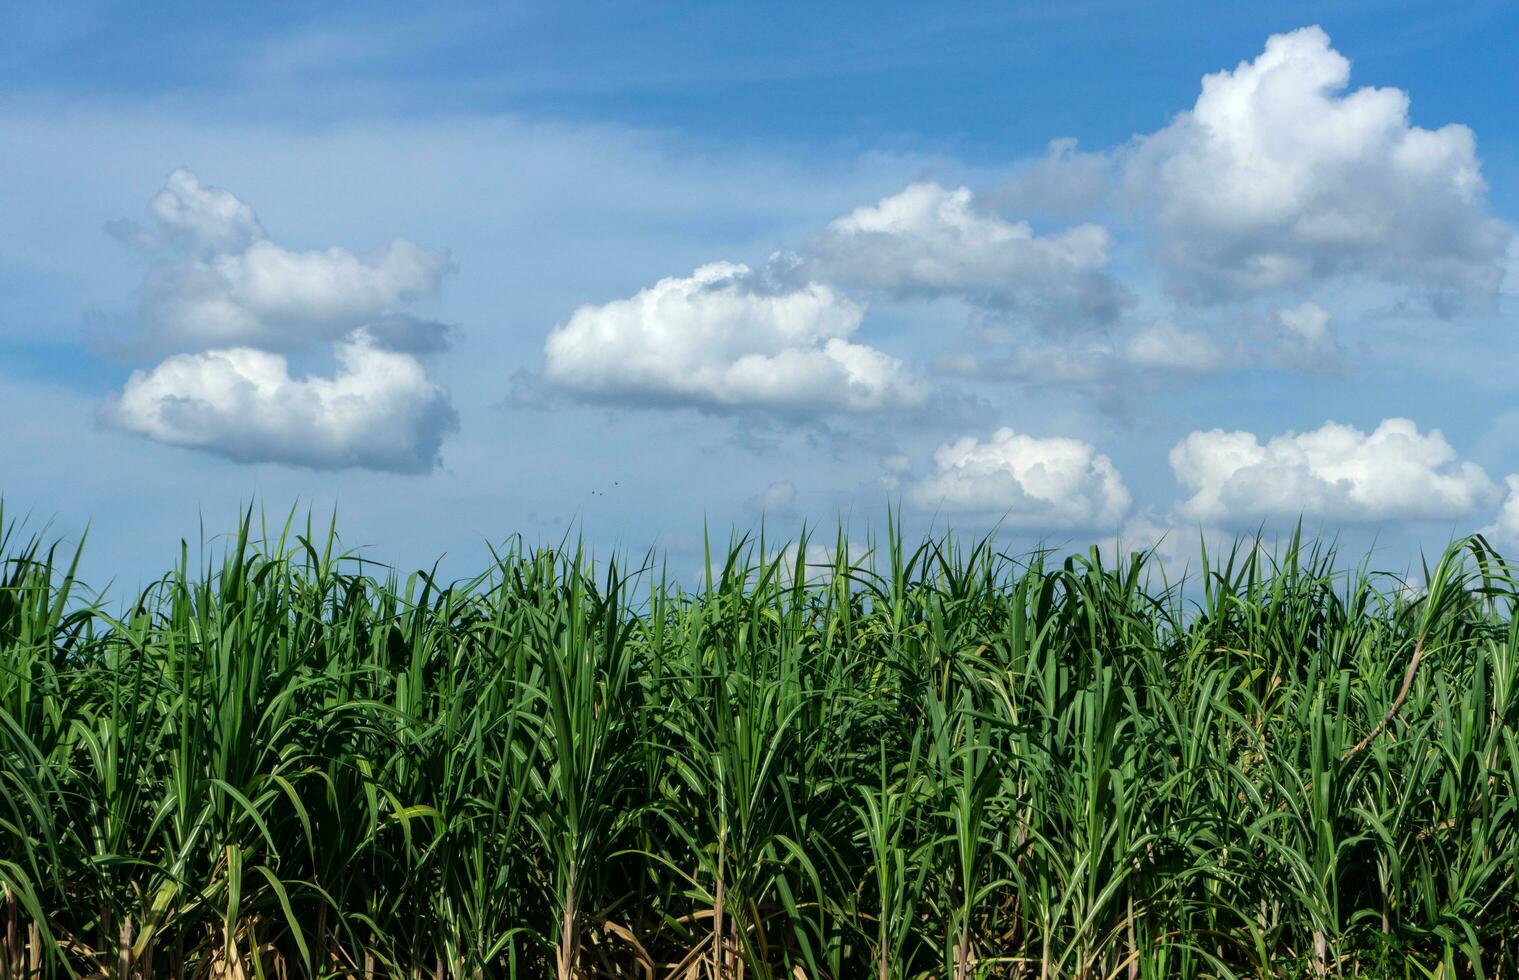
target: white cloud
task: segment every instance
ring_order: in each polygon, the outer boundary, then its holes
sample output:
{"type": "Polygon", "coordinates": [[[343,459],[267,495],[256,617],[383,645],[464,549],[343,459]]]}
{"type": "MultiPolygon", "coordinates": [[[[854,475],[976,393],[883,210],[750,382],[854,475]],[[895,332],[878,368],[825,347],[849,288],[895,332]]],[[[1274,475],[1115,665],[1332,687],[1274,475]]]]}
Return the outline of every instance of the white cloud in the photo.
{"type": "Polygon", "coordinates": [[[1490,298],[1501,281],[1511,228],[1486,213],[1484,184],[1471,130],[1455,123],[1430,131],[1409,123],[1407,94],[1394,88],[1361,88],[1346,94],[1350,65],[1319,27],[1272,36],[1256,60],[1205,77],[1196,104],[1161,131],[1140,140],[1128,155],[1123,179],[1129,197],[1149,210],[1160,255],[1180,293],[1207,299],[1302,286],[1337,273],[1359,273],[1399,284],[1410,283],[1435,290],[1445,304],[1462,298],[1490,298]]]}
{"type": "Polygon", "coordinates": [[[940,447],[934,454],[934,471],[909,487],[908,500],[922,508],[998,517],[1008,526],[1044,529],[1103,526],[1116,523],[1129,508],[1130,494],[1109,458],[1084,441],[1064,437],[1036,438],[1003,427],[985,442],[970,436],[940,447]]]}
{"type": "Polygon", "coordinates": [[[742,264],[714,263],[699,267],[690,277],[668,277],[628,298],[580,308],[546,340],[546,378],[555,385],[598,400],[661,404],[686,404],[722,408],[759,407],[783,410],[871,411],[920,403],[927,395],[926,385],[910,376],[897,359],[868,346],[848,341],[862,323],[864,308],[827,286],[815,282],[794,288],[769,285],[742,264]]]}
{"type": "Polygon", "coordinates": [[[1123,290],[1105,273],[1113,240],[1106,228],[1086,223],[1052,235],[1036,235],[1027,222],[1010,222],[981,207],[967,187],[949,190],[931,182],[917,182],[900,192],[834,220],[809,246],[802,267],[811,277],[843,286],[884,292],[899,297],[957,297],[986,308],[1023,312],[1047,324],[1069,326],[1075,321],[1108,322],[1115,318],[1126,300],[1123,290]]]}
{"type": "Polygon", "coordinates": [[[420,362],[408,355],[375,347],[363,331],[336,346],[338,368],[334,377],[291,378],[284,356],[250,348],[235,348],[172,356],[150,371],[135,371],[120,394],[101,407],[102,421],[163,443],[213,452],[241,462],[272,461],[320,469],[359,467],[406,472],[424,472],[436,465],[442,437],[456,427],[456,417],[443,392],[429,380],[420,362]]]}
{"type": "Polygon", "coordinates": [[[215,453],[242,462],[270,461],[321,469],[356,467],[422,473],[437,465],[442,437],[457,427],[456,413],[413,354],[441,348],[448,329],[394,308],[436,289],[448,258],[398,238],[372,262],[339,248],[298,252],[271,243],[252,209],[228,190],[203,186],[189,170],[175,170],[148,207],[155,223],[151,229],[120,221],[109,228],[116,236],[145,248],[157,258],[141,289],[145,346],[182,350],[150,370],[134,372],[121,392],[100,407],[103,422],[163,443],[215,453]],[[293,378],[282,351],[335,341],[337,369],[333,376],[293,378]]]}
{"type": "Polygon", "coordinates": [[[1231,342],[1222,343],[1206,330],[1184,328],[1162,320],[1133,334],[1124,351],[1126,361],[1138,368],[1197,374],[1212,374],[1263,366],[1308,374],[1328,374],[1343,370],[1343,353],[1331,327],[1332,314],[1312,301],[1294,307],[1279,309],[1266,323],[1256,322],[1231,342]]]}
{"type": "Polygon", "coordinates": [[[976,350],[957,349],[945,352],[936,359],[935,365],[940,372],[965,377],[1018,381],[1041,384],[1070,385],[1100,385],[1113,383],[1117,377],[1119,365],[1110,343],[1052,344],[1030,341],[1011,344],[999,344],[976,350]]]}
{"type": "Polygon", "coordinates": [[[1184,329],[1166,321],[1160,321],[1138,332],[1130,341],[1125,350],[1126,360],[1138,367],[1198,374],[1216,373],[1230,367],[1233,359],[1204,331],[1184,329]]]}
{"type": "Polygon", "coordinates": [[[997,206],[1022,213],[1034,211],[1071,214],[1091,211],[1100,205],[1108,195],[1112,161],[1108,154],[1081,152],[1074,138],[1061,138],[1050,141],[1046,153],[1016,178],[985,196],[997,206]]]}
{"type": "Polygon", "coordinates": [[[878,479],[880,486],[889,493],[894,495],[898,492],[901,485],[902,477],[912,469],[911,459],[907,455],[898,453],[886,457],[880,461],[881,473],[878,479]]]}
{"type": "Polygon", "coordinates": [[[191,350],[209,347],[247,346],[285,350],[339,339],[359,328],[384,321],[385,327],[372,332],[376,339],[409,350],[431,349],[441,345],[441,326],[414,318],[397,308],[434,293],[450,263],[447,252],[430,250],[400,238],[367,260],[341,247],[294,252],[269,241],[251,208],[228,191],[202,186],[193,173],[176,169],[148,208],[156,223],[152,230],[117,222],[112,231],[149,249],[159,260],[143,281],[141,312],[147,345],[156,349],[191,350]]]}
{"type": "Polygon", "coordinates": [[[796,485],[790,481],[779,481],[771,484],[762,492],[748,499],[744,504],[747,509],[754,512],[776,516],[788,514],[793,510],[797,495],[796,485]]]}
{"type": "Polygon", "coordinates": [[[1204,537],[1217,538],[1217,531],[1196,526],[1180,526],[1156,515],[1152,509],[1146,508],[1126,516],[1114,535],[1101,538],[1097,543],[1105,561],[1114,564],[1125,562],[1133,552],[1152,552],[1152,559],[1166,575],[1179,577],[1195,565],[1199,551],[1198,544],[1204,537]]]}
{"type": "Polygon", "coordinates": [[[156,222],[156,228],[146,229],[131,221],[117,221],[107,226],[112,233],[147,248],[158,248],[176,241],[185,241],[198,250],[213,252],[238,252],[267,237],[252,208],[226,189],[203,186],[192,172],[181,168],[170,173],[163,188],[151,201],[148,209],[156,222]]]}
{"type": "Polygon", "coordinates": [[[1386,419],[1370,434],[1331,421],[1315,431],[1274,436],[1263,443],[1251,432],[1218,430],[1192,432],[1171,450],[1170,462],[1178,483],[1190,496],[1177,507],[1181,514],[1192,519],[1243,526],[1267,517],[1295,518],[1300,515],[1346,521],[1462,517],[1491,501],[1498,491],[1485,472],[1474,463],[1460,460],[1438,429],[1422,435],[1411,420],[1386,419]]]}
{"type": "Polygon", "coordinates": [[[1519,549],[1519,474],[1511,474],[1505,478],[1506,493],[1495,520],[1481,529],[1481,533],[1497,548],[1505,550],[1519,549]]]}
{"type": "Polygon", "coordinates": [[[1332,314],[1312,301],[1297,306],[1279,310],[1276,315],[1276,330],[1266,353],[1269,359],[1278,366],[1308,373],[1330,373],[1342,368],[1343,353],[1331,327],[1332,314]]]}
{"type": "Polygon", "coordinates": [[[288,251],[268,241],[256,242],[244,251],[197,258],[152,269],[144,287],[144,318],[155,341],[178,347],[241,344],[263,347],[293,348],[337,338],[384,316],[396,305],[435,291],[448,262],[446,256],[398,239],[371,262],[341,248],[302,252],[288,251]]]}
{"type": "Polygon", "coordinates": [[[1094,392],[1112,391],[1145,379],[1167,381],[1177,375],[1222,375],[1257,368],[1309,374],[1333,374],[1344,370],[1344,355],[1331,327],[1331,314],[1315,303],[1277,310],[1270,318],[1250,317],[1244,326],[1229,333],[1215,328],[1185,327],[1163,319],[1127,333],[1105,338],[1070,337],[1050,344],[1028,330],[1017,333],[983,331],[975,338],[982,346],[964,345],[939,354],[934,367],[943,374],[1050,385],[1085,386],[1094,392]]]}

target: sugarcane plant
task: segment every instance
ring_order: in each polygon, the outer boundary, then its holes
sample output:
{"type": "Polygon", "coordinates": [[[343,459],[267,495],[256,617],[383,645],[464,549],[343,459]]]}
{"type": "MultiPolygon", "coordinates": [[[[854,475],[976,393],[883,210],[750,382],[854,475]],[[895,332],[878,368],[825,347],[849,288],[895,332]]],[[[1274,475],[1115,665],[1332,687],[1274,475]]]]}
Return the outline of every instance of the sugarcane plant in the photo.
{"type": "Polygon", "coordinates": [[[809,978],[1503,977],[1519,970],[1519,581],[1483,538],[1465,538],[1409,573],[1380,575],[1296,534],[1275,545],[1249,538],[1183,571],[1149,554],[1002,552],[995,537],[905,540],[893,514],[883,535],[775,542],[763,532],[708,546],[694,577],[668,555],[595,557],[573,540],[536,548],[509,538],[474,577],[447,582],[435,567],[404,575],[342,548],[334,522],[268,521],[248,511],[227,539],[178,551],[165,574],[135,595],[93,591],[80,579],[81,551],[0,516],[0,977],[809,978]]]}

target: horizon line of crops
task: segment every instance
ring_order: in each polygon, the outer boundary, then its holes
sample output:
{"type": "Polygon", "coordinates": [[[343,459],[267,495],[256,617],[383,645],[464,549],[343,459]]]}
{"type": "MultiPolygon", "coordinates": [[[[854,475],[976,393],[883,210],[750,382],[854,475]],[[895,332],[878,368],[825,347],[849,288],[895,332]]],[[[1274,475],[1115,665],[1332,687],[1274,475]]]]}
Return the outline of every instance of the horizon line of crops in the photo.
{"type": "Polygon", "coordinates": [[[1005,556],[990,538],[934,537],[910,548],[892,522],[877,551],[852,559],[843,535],[828,567],[806,566],[807,539],[777,556],[764,539],[734,538],[697,589],[685,590],[658,564],[595,563],[578,547],[503,546],[479,577],[453,582],[397,574],[342,552],[332,529],[256,528],[250,511],[219,560],[196,567],[183,544],[177,568],[116,611],[83,593],[68,555],[0,520],[0,976],[722,978],[1504,976],[1519,970],[1518,584],[1480,536],[1454,543],[1410,590],[1400,578],[1338,569],[1334,547],[1292,538],[1274,555],[1252,540],[1207,559],[1192,583],[1167,582],[1150,555],[1005,556]]]}

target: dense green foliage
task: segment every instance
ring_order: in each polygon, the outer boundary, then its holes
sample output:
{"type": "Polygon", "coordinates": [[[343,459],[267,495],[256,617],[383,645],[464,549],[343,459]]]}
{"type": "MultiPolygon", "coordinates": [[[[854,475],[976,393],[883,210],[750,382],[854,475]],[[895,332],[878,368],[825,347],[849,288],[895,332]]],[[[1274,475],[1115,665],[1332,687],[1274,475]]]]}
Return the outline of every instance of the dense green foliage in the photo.
{"type": "Polygon", "coordinates": [[[446,585],[423,573],[403,580],[333,549],[331,533],[249,536],[247,527],[212,567],[189,560],[131,604],[87,602],[64,560],[14,534],[0,544],[0,974],[163,976],[875,977],[1512,976],[1519,967],[1519,689],[1518,589],[1478,538],[1452,549],[1410,590],[1398,579],[1335,572],[1332,552],[1288,543],[1273,558],[1250,542],[1180,588],[1142,555],[1108,568],[1096,558],[1005,557],[989,542],[931,541],[909,550],[894,533],[866,558],[818,569],[739,541],[699,589],[683,592],[655,567],[595,566],[572,549],[505,548],[481,578],[446,585]]]}

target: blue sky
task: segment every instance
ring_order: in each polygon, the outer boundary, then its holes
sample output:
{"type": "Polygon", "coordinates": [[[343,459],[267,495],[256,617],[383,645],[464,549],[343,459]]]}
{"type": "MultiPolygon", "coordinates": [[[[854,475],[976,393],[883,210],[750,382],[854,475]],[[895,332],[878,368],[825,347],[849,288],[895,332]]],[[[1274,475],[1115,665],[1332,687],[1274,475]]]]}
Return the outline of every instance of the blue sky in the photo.
{"type": "Polygon", "coordinates": [[[0,7],[0,405],[0,487],[7,509],[72,537],[90,521],[90,576],[134,585],[172,560],[177,539],[230,526],[241,503],[338,509],[346,541],[407,565],[447,552],[463,571],[508,533],[553,541],[572,528],[600,548],[664,546],[678,567],[696,567],[700,528],[847,520],[856,535],[899,504],[911,527],[1001,528],[1010,545],[1165,541],[1179,559],[1193,539],[1305,522],[1399,565],[1419,548],[1477,528],[1519,547],[1519,415],[1510,380],[1519,302],[1519,119],[1512,111],[1519,15],[1510,4],[1044,5],[303,5],[56,4],[0,7]]]}

